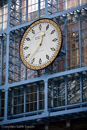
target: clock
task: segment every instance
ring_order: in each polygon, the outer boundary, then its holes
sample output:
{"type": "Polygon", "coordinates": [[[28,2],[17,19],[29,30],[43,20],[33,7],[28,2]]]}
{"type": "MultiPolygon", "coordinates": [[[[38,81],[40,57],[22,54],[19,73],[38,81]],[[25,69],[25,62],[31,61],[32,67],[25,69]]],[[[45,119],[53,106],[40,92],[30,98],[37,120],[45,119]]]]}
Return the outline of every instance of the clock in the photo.
{"type": "Polygon", "coordinates": [[[60,50],[62,42],[62,36],[60,28],[57,23],[50,19],[41,19],[39,20],[38,20],[33,23],[28,27],[23,36],[20,43],[20,56],[22,61],[25,66],[31,69],[35,70],[39,70],[44,68],[51,64],[57,56],[60,50]]]}

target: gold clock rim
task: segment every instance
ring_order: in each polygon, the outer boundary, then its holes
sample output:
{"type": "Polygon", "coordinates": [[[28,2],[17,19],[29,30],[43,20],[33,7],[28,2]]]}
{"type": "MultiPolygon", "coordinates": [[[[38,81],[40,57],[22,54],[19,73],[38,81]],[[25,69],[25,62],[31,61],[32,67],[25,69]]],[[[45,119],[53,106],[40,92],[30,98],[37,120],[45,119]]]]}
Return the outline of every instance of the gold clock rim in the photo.
{"type": "Polygon", "coordinates": [[[38,20],[32,23],[27,29],[24,34],[20,43],[20,56],[23,63],[27,68],[34,70],[38,70],[43,69],[48,66],[54,61],[56,57],[59,53],[62,43],[62,35],[61,30],[58,24],[54,21],[50,19],[44,18],[39,20],[38,20]],[[50,23],[55,27],[56,27],[58,34],[59,38],[57,50],[56,51],[52,58],[45,64],[40,66],[33,66],[28,63],[25,59],[23,55],[23,46],[24,40],[28,32],[36,25],[40,23],[44,23],[42,22],[46,22],[50,23]]]}

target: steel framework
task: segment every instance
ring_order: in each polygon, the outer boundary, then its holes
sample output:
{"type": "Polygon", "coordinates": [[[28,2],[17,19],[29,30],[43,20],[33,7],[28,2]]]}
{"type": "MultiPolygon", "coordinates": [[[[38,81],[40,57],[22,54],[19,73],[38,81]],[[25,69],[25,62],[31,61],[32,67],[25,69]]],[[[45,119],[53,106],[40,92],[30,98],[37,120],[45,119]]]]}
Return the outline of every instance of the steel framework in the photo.
{"type": "Polygon", "coordinates": [[[0,125],[10,124],[14,123],[25,122],[31,125],[36,124],[48,122],[55,119],[60,120],[75,118],[83,117],[87,116],[87,1],[83,2],[83,4],[80,0],[72,7],[68,8],[67,4],[68,0],[62,0],[62,2],[55,0],[39,0],[29,5],[27,0],[22,0],[24,3],[22,4],[21,0],[7,0],[8,1],[2,0],[2,6],[7,5],[8,12],[4,14],[4,8],[2,10],[2,27],[0,33],[0,125]],[[41,18],[50,18],[54,20],[59,24],[62,31],[63,37],[63,41],[61,50],[58,56],[54,62],[50,66],[43,70],[35,71],[27,69],[22,63],[20,59],[19,52],[19,47],[21,38],[24,32],[29,25],[35,20],[41,18]],[[29,8],[33,10],[33,6],[35,6],[35,10],[33,12],[29,12],[29,8]],[[7,15],[7,21],[4,21],[4,16],[7,15]],[[4,23],[7,23],[7,26],[4,30],[4,23]],[[82,22],[84,18],[86,22],[82,22]],[[72,31],[68,30],[72,28],[72,31]],[[84,39],[84,45],[82,43],[84,39]],[[71,42],[73,44],[70,46],[71,42]],[[70,42],[69,40],[70,37],[70,42]]]}

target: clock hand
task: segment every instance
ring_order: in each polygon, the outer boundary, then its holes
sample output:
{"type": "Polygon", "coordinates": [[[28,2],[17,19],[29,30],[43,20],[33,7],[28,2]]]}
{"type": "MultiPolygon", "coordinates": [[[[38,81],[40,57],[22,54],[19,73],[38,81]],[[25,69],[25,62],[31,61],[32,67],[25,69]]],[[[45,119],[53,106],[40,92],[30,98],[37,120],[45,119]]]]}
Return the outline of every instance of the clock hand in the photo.
{"type": "Polygon", "coordinates": [[[33,51],[29,57],[28,62],[32,56],[36,51],[38,48],[38,47],[42,45],[43,35],[44,37],[44,32],[41,32],[41,37],[40,41],[37,45],[35,49],[33,51]]]}
{"type": "Polygon", "coordinates": [[[40,45],[42,44],[43,36],[45,35],[44,32],[41,32],[41,38],[39,43],[37,44],[40,45]]]}

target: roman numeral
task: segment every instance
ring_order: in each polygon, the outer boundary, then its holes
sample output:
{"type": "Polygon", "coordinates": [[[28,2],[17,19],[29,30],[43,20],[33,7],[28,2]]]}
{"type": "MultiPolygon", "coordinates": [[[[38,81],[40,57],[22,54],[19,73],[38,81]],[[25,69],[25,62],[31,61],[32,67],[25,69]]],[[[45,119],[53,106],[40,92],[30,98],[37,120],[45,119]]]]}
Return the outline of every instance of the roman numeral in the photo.
{"type": "Polygon", "coordinates": [[[35,58],[33,58],[31,62],[33,64],[35,60],[35,58]]]}
{"type": "Polygon", "coordinates": [[[32,33],[35,34],[35,32],[32,28],[32,33]]]}
{"type": "Polygon", "coordinates": [[[31,55],[29,54],[25,57],[27,58],[31,55]]]}
{"type": "Polygon", "coordinates": [[[26,50],[30,47],[24,47],[25,51],[26,50]]]}
{"type": "Polygon", "coordinates": [[[41,57],[39,60],[39,64],[43,63],[42,62],[41,57]]]}
{"type": "Polygon", "coordinates": [[[49,23],[46,27],[46,31],[49,27],[49,23]]]}
{"type": "Polygon", "coordinates": [[[52,51],[55,51],[55,48],[51,48],[52,51]]]}
{"type": "Polygon", "coordinates": [[[49,61],[49,56],[47,55],[46,56],[46,57],[49,61]]]}
{"type": "Polygon", "coordinates": [[[50,34],[53,34],[55,31],[56,30],[52,30],[50,34]]]}
{"type": "Polygon", "coordinates": [[[56,38],[55,37],[52,41],[56,42],[58,39],[56,38]]]}
{"type": "Polygon", "coordinates": [[[27,41],[30,41],[30,38],[26,38],[27,41]]]}
{"type": "Polygon", "coordinates": [[[42,28],[41,23],[39,26],[39,30],[43,29],[42,28]]]}

